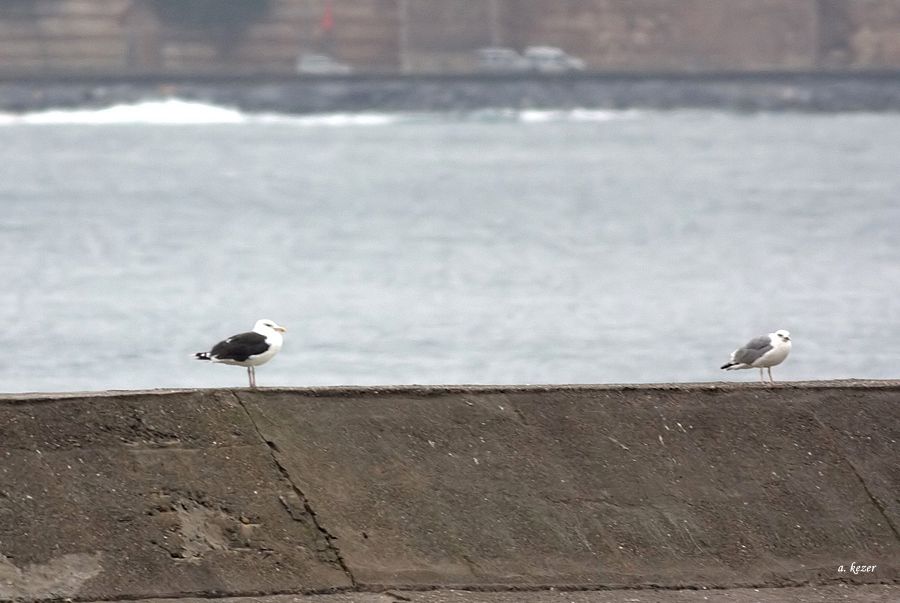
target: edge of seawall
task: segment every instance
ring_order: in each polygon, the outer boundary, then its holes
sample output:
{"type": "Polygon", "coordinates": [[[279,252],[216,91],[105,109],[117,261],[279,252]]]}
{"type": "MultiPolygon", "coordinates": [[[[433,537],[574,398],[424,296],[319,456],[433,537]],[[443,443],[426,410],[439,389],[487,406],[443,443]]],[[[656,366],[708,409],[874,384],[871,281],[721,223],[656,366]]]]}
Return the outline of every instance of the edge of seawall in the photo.
{"type": "Polygon", "coordinates": [[[17,392],[0,393],[0,405],[6,404],[46,402],[76,398],[80,399],[131,396],[182,394],[200,392],[263,392],[292,393],[321,397],[363,397],[397,394],[436,396],[449,394],[478,393],[589,391],[698,391],[710,392],[752,389],[775,390],[800,389],[806,390],[831,389],[900,389],[900,379],[836,379],[834,380],[783,381],[772,384],[753,381],[673,382],[631,383],[489,384],[442,384],[362,385],[276,386],[217,388],[161,388],[137,390],[123,390],[43,391],[17,392]]]}
{"type": "Polygon", "coordinates": [[[900,433],[900,380],[784,383],[773,387],[746,383],[494,386],[406,386],[228,389],[0,395],[0,599],[114,599],[449,588],[485,590],[787,587],[806,584],[897,584],[900,579],[900,470],[895,455],[900,433]],[[837,569],[852,562],[877,568],[857,575],[837,569]]]}

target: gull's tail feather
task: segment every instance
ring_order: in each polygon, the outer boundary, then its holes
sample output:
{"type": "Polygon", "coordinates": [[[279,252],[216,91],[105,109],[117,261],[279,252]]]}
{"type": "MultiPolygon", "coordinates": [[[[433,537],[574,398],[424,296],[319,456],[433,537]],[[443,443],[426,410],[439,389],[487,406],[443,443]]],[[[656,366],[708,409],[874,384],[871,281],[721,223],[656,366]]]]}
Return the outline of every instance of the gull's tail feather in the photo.
{"type": "Polygon", "coordinates": [[[209,352],[198,352],[193,355],[194,359],[203,360],[211,360],[211,358],[209,352]]]}
{"type": "Polygon", "coordinates": [[[721,369],[730,370],[728,369],[735,370],[731,368],[737,366],[738,363],[732,362],[728,362],[720,367],[721,369]]]}

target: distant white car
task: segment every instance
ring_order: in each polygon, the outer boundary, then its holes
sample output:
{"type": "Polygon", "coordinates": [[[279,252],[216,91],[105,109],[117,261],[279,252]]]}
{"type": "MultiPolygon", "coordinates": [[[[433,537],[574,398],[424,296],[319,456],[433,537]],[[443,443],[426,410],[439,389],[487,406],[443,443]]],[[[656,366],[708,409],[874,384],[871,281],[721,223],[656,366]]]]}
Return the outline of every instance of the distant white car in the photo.
{"type": "Polygon", "coordinates": [[[347,64],[339,62],[329,55],[319,54],[303,54],[297,59],[296,69],[298,73],[319,74],[348,74],[352,72],[352,68],[347,64]]]}
{"type": "Polygon", "coordinates": [[[570,55],[559,48],[548,46],[533,46],[525,49],[523,54],[531,69],[543,73],[560,73],[572,71],[581,71],[585,69],[585,62],[581,59],[570,55]]]}
{"type": "Polygon", "coordinates": [[[503,47],[486,47],[477,50],[476,53],[478,57],[478,67],[480,71],[499,72],[520,72],[529,70],[531,66],[528,60],[523,57],[514,49],[503,47]]]}

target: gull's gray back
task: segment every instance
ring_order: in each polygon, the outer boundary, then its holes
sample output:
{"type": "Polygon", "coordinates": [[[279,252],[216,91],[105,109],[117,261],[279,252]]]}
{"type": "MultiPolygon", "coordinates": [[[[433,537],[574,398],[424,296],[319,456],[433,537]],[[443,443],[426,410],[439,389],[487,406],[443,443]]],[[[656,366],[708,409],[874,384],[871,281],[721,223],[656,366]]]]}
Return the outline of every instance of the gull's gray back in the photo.
{"type": "Polygon", "coordinates": [[[735,351],[733,357],[733,362],[738,363],[751,364],[757,360],[767,352],[773,349],[769,336],[763,336],[755,338],[742,347],[735,351]]]}

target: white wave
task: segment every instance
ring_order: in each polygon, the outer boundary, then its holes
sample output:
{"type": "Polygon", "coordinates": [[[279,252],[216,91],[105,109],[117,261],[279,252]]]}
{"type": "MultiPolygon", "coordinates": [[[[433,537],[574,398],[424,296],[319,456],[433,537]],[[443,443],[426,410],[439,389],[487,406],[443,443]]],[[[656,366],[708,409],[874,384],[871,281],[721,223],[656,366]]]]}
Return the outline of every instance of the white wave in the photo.
{"type": "Polygon", "coordinates": [[[579,108],[573,109],[526,109],[504,108],[491,108],[471,111],[463,114],[453,114],[453,117],[470,121],[538,124],[551,123],[574,122],[602,122],[635,117],[638,113],[633,110],[615,110],[579,108]]]}
{"type": "Polygon", "coordinates": [[[0,112],[0,125],[100,125],[138,124],[159,125],[271,124],[287,124],[301,126],[343,127],[348,126],[377,126],[413,122],[446,121],[448,116],[469,121],[494,121],[530,123],[548,123],[570,121],[607,121],[627,116],[631,112],[587,109],[554,110],[489,109],[460,114],[428,112],[412,113],[379,113],[373,112],[294,115],[275,113],[248,113],[235,108],[178,99],[168,99],[130,104],[121,104],[99,109],[58,109],[17,114],[0,112]]]}
{"type": "Polygon", "coordinates": [[[76,125],[144,124],[163,125],[243,123],[246,119],[245,115],[238,110],[209,104],[172,99],[158,101],[148,101],[135,104],[122,104],[100,109],[51,110],[20,114],[8,114],[0,115],[0,123],[7,124],[55,125],[71,124],[76,125]]]}
{"type": "Polygon", "coordinates": [[[523,110],[518,112],[518,120],[524,123],[578,122],[604,122],[627,117],[634,112],[608,110],[580,109],[560,110],[523,110]]]}
{"type": "Polygon", "coordinates": [[[292,124],[302,126],[369,126],[390,124],[402,120],[403,116],[384,113],[344,113],[305,115],[293,115],[273,113],[248,113],[234,108],[177,99],[147,101],[134,104],[121,104],[101,109],[50,110],[18,114],[0,113],[0,125],[106,125],[129,124],[170,125],[261,124],[292,124]]]}

